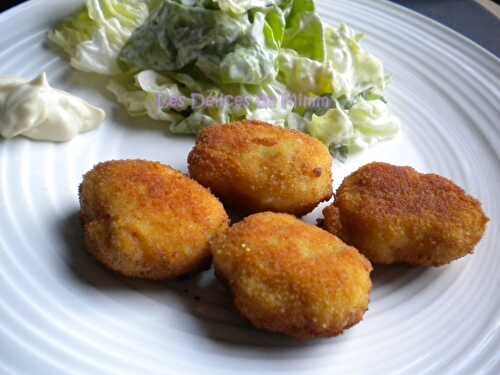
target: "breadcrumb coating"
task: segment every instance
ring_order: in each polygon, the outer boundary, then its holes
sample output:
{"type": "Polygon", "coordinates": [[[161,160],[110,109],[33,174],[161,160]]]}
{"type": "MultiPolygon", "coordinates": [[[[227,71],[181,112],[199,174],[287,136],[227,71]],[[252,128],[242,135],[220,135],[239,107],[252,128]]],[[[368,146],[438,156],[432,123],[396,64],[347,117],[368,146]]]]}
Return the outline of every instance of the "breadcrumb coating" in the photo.
{"type": "Polygon", "coordinates": [[[211,242],[216,274],[232,291],[236,307],[242,315],[258,328],[281,333],[302,339],[336,336],[360,321],[368,307],[371,286],[370,273],[372,269],[370,262],[354,248],[347,245],[336,237],[321,229],[303,222],[291,215],[266,212],[252,215],[234,225],[225,233],[217,236],[211,242]]]}
{"type": "Polygon", "coordinates": [[[345,179],[337,192],[334,204],[324,210],[323,227],[358,249],[373,262],[382,264],[401,263],[422,266],[441,266],[471,253],[484,234],[488,220],[483,211],[479,201],[467,194],[450,180],[434,174],[422,174],[409,167],[399,167],[384,163],[371,163],[361,168],[345,179]]]}
{"type": "Polygon", "coordinates": [[[313,210],[320,202],[328,200],[332,195],[331,156],[327,148],[318,140],[299,132],[281,128],[257,121],[243,121],[235,123],[207,128],[202,131],[188,159],[190,176],[208,188],[226,204],[247,212],[271,211],[288,213],[301,216],[313,210]]]}
{"type": "Polygon", "coordinates": [[[174,169],[159,163],[140,160],[122,160],[102,163],[86,174],[80,187],[81,219],[88,251],[108,267],[126,276],[150,279],[169,279],[206,268],[210,263],[209,239],[216,234],[226,230],[229,222],[228,217],[221,203],[206,189],[197,183],[174,169]]]}

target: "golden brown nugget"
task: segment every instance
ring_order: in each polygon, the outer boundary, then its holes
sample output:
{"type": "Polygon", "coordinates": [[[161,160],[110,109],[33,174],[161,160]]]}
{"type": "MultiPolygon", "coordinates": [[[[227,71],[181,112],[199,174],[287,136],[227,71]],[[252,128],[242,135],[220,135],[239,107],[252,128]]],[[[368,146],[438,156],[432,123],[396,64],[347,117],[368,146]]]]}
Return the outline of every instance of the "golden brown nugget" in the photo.
{"type": "Polygon", "coordinates": [[[84,230],[84,235],[88,251],[108,267],[126,276],[148,279],[169,279],[199,270],[209,265],[210,258],[209,239],[216,234],[226,230],[229,222],[228,217],[221,203],[206,189],[194,181],[175,170],[159,163],[140,160],[122,160],[102,163],[86,174],[80,188],[81,219],[84,230]]]}
{"type": "Polygon", "coordinates": [[[488,219],[483,212],[480,202],[470,196],[448,179],[434,174],[422,174],[409,167],[400,167],[382,163],[372,163],[361,168],[345,179],[337,192],[334,204],[324,210],[323,228],[337,235],[347,243],[359,249],[371,262],[384,264],[399,263],[421,266],[441,266],[470,253],[483,236],[488,219]]]}
{"type": "Polygon", "coordinates": [[[321,229],[305,223],[290,215],[266,212],[252,215],[231,227],[227,232],[216,237],[211,242],[216,274],[231,289],[237,310],[255,326],[259,328],[303,339],[336,336],[360,321],[368,307],[371,286],[370,273],[372,269],[370,262],[354,248],[343,243],[340,239],[321,229]]]}
{"type": "Polygon", "coordinates": [[[271,211],[288,213],[301,216],[313,210],[320,202],[328,200],[332,195],[331,156],[326,146],[314,138],[299,132],[276,127],[262,122],[244,121],[235,123],[207,128],[202,131],[188,159],[190,176],[208,188],[225,203],[247,212],[271,211]]]}

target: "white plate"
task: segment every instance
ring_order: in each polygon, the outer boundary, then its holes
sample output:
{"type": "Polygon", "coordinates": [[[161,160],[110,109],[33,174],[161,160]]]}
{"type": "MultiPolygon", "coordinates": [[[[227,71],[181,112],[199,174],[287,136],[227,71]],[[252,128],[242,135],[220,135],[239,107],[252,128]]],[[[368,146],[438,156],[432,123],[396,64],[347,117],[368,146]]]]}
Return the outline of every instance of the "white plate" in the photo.
{"type": "MultiPolygon", "coordinates": [[[[327,21],[336,25],[341,19],[367,34],[367,47],[383,59],[394,80],[387,97],[404,124],[403,134],[397,139],[375,147],[341,165],[334,165],[335,184],[362,164],[374,160],[411,165],[423,171],[432,171],[451,178],[482,201],[491,223],[475,254],[444,268],[426,269],[394,267],[376,268],[372,302],[363,322],[336,339],[299,343],[280,336],[259,332],[246,325],[232,310],[227,295],[208,272],[194,279],[158,284],[125,280],[102,268],[83,250],[78,219],[77,189],[83,173],[99,161],[121,158],[142,158],[162,161],[185,172],[187,155],[194,139],[168,136],[161,125],[132,120],[104,94],[101,79],[72,72],[66,61],[46,47],[46,31],[56,22],[73,11],[80,1],[56,0],[35,0],[0,15],[0,73],[31,78],[45,70],[53,83],[105,108],[109,115],[106,125],[67,144],[38,143],[23,139],[0,141],[0,374],[270,374],[280,372],[294,374],[500,374],[500,254],[497,243],[499,231],[500,141],[500,61],[463,37],[423,17],[383,1],[318,0],[319,11],[327,21]]],[[[313,220],[320,210],[306,219],[313,220]]]]}

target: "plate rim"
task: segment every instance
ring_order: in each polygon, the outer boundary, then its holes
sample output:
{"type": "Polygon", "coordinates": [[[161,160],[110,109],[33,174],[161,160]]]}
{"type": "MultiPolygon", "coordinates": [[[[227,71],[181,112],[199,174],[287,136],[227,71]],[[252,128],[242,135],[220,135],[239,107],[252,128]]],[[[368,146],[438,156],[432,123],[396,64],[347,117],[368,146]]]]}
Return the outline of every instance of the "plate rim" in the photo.
{"type": "MultiPolygon", "coordinates": [[[[470,39],[450,28],[437,22],[426,16],[420,14],[412,10],[400,5],[392,3],[387,0],[383,0],[382,2],[378,2],[378,4],[395,8],[406,13],[415,13],[421,19],[431,25],[431,27],[436,27],[447,32],[450,38],[457,34],[460,39],[465,39],[468,45],[473,47],[474,44],[482,50],[485,57],[492,60],[493,63],[500,64],[500,58],[498,58],[493,54],[470,39]]],[[[0,24],[8,19],[18,16],[32,7],[40,4],[49,3],[47,0],[31,0],[12,8],[0,15],[0,24]],[[7,17],[4,16],[7,12],[7,17]]],[[[490,60],[479,60],[477,63],[482,65],[486,69],[490,70],[491,66],[486,64],[485,62],[490,60]]],[[[376,0],[363,0],[364,3],[368,4],[371,2],[376,4],[376,0]]],[[[494,65],[493,68],[500,67],[500,65],[494,65]]],[[[58,0],[59,2],[63,2],[62,0],[58,0]]],[[[76,4],[76,0],[72,2],[76,4]]],[[[0,370],[1,368],[1,362],[0,364],[0,370]]]]}

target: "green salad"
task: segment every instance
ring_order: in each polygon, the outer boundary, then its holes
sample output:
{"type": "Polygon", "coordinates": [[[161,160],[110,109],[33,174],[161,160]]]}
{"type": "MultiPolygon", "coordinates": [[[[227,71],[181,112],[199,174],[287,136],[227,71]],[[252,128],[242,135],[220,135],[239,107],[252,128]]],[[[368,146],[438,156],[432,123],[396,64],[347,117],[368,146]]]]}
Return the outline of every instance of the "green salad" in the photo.
{"type": "Polygon", "coordinates": [[[148,117],[164,122],[172,133],[195,134],[204,127],[243,119],[267,121],[276,125],[306,132],[324,142],[333,153],[345,156],[380,140],[392,137],[400,130],[399,120],[389,111],[383,93],[388,81],[381,61],[363,48],[360,43],[363,36],[344,25],[336,29],[324,23],[316,12],[314,0],[88,0],[84,9],[59,25],[49,35],[49,40],[69,54],[73,67],[79,70],[109,76],[108,88],[131,115],[148,117]]]}

